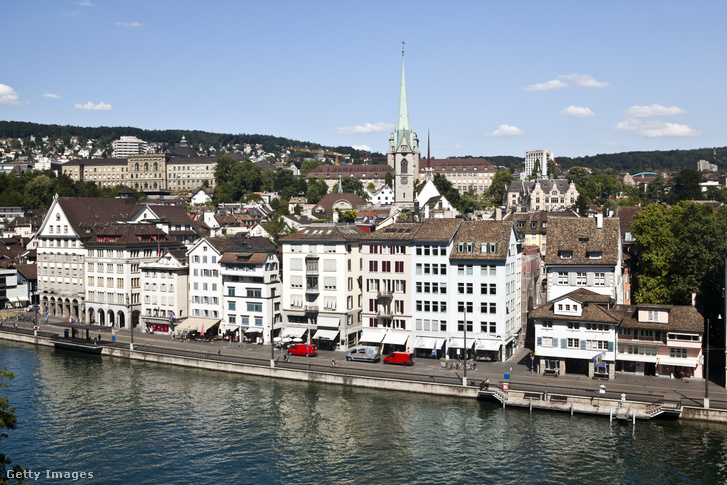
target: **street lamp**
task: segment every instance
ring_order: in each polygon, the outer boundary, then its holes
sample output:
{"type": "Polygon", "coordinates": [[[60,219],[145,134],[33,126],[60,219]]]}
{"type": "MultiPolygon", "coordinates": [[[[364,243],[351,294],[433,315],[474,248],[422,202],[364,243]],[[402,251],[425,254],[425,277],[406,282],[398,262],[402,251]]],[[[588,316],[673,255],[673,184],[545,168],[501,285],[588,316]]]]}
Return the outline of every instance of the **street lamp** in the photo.
{"type": "Polygon", "coordinates": [[[466,301],[463,308],[464,312],[464,320],[463,324],[464,336],[464,342],[463,346],[464,354],[464,361],[463,382],[463,386],[467,387],[467,322],[466,317],[467,313],[466,310],[466,306],[467,302],[466,301]]]}

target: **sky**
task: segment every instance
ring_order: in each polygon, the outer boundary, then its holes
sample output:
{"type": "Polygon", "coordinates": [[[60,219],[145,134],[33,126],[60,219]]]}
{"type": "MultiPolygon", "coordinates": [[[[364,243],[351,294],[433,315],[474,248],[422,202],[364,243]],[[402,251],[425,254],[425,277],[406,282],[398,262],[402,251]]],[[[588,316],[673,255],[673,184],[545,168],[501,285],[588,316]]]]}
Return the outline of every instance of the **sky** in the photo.
{"type": "Polygon", "coordinates": [[[202,130],[219,133],[271,135],[332,146],[348,146],[385,153],[398,115],[403,41],[409,119],[426,156],[428,138],[432,157],[509,155],[523,157],[528,150],[549,149],[557,156],[577,157],[605,153],[721,147],[727,145],[727,65],[726,0],[535,1],[467,0],[430,1],[274,0],[4,0],[1,5],[0,120],[83,126],[130,126],[146,129],[202,130]]]}

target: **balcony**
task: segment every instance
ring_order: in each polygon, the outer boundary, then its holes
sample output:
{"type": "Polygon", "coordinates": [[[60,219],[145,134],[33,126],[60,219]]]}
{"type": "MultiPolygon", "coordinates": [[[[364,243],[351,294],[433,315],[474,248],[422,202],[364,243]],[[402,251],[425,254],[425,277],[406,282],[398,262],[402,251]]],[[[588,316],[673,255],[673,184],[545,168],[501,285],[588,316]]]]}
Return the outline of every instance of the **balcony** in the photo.
{"type": "Polygon", "coordinates": [[[379,317],[384,318],[390,319],[393,315],[393,311],[392,311],[390,306],[383,305],[379,305],[378,308],[377,313],[379,317]]]}
{"type": "Polygon", "coordinates": [[[307,294],[319,294],[320,292],[318,286],[307,286],[305,292],[307,294]]]}
{"type": "Polygon", "coordinates": [[[317,305],[307,305],[305,306],[304,307],[304,311],[307,313],[317,313],[319,308],[317,305]]]}
{"type": "Polygon", "coordinates": [[[381,290],[377,292],[377,298],[380,300],[390,300],[393,296],[393,292],[391,291],[381,290]]]}

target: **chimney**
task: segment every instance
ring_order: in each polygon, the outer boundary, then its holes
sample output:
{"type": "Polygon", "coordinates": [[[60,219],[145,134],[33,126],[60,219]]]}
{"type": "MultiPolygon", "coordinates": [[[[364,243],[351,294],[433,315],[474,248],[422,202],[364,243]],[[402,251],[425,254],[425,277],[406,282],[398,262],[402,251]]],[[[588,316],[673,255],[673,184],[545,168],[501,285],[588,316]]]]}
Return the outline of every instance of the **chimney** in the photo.
{"type": "Polygon", "coordinates": [[[596,214],[596,217],[597,229],[602,229],[603,227],[603,214],[596,214]]]}
{"type": "Polygon", "coordinates": [[[502,211],[501,207],[497,207],[495,210],[495,220],[497,221],[501,221],[502,219],[502,211]]]}
{"type": "Polygon", "coordinates": [[[696,298],[697,294],[693,292],[692,295],[692,301],[691,305],[694,307],[696,304],[696,298]]]}

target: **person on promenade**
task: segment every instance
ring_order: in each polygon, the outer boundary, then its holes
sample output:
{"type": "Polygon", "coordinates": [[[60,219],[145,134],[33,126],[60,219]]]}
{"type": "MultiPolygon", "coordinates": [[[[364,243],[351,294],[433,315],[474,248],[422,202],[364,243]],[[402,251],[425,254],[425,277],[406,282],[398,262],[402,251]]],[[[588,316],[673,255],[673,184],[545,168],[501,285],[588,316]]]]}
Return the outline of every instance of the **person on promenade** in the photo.
{"type": "Polygon", "coordinates": [[[332,358],[331,361],[331,365],[332,367],[336,367],[337,366],[337,362],[335,358],[332,358]]]}
{"type": "Polygon", "coordinates": [[[554,372],[554,377],[557,378],[559,377],[559,368],[556,368],[554,372]]]}
{"type": "Polygon", "coordinates": [[[488,390],[489,388],[489,378],[486,378],[485,381],[485,390],[488,390]]]}
{"type": "Polygon", "coordinates": [[[221,355],[221,349],[218,348],[217,354],[218,356],[221,355]]]}
{"type": "Polygon", "coordinates": [[[290,353],[289,351],[285,353],[283,361],[286,362],[290,362],[290,353]]]}

